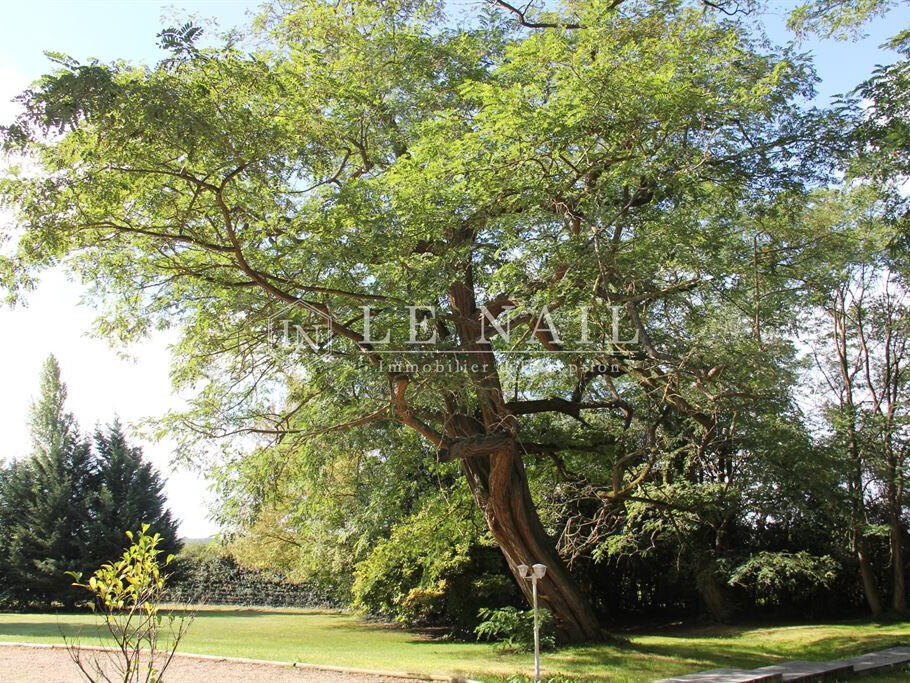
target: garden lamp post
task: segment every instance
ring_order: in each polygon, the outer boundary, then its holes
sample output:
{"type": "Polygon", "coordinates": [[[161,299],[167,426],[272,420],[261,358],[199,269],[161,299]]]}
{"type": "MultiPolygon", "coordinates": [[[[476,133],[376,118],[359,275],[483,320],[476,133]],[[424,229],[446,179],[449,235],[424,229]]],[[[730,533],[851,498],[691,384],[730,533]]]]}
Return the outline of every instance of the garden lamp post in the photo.
{"type": "Polygon", "coordinates": [[[535,679],[536,683],[540,683],[540,659],[539,636],[538,602],[537,595],[537,581],[545,576],[547,569],[546,565],[540,564],[535,564],[530,566],[523,564],[518,566],[519,575],[524,579],[530,578],[532,585],[532,591],[534,631],[535,671],[535,679]]]}

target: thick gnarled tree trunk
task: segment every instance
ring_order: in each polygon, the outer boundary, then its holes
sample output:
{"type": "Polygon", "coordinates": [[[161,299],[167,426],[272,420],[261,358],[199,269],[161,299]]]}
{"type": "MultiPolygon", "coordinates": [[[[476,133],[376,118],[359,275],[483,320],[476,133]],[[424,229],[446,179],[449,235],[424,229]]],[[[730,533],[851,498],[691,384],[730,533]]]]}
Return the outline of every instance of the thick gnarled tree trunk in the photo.
{"type": "Polygon", "coordinates": [[[553,613],[560,641],[572,643],[601,640],[603,635],[594,611],[556,552],[554,543],[547,535],[534,506],[521,459],[514,446],[508,446],[491,455],[464,459],[463,466],[469,485],[476,500],[482,509],[491,532],[496,539],[513,574],[526,597],[531,600],[531,586],[529,581],[520,577],[517,568],[522,564],[542,563],[548,567],[546,577],[537,583],[541,603],[553,613]]]}
{"type": "Polygon", "coordinates": [[[504,403],[496,360],[489,342],[480,340],[473,286],[472,268],[467,266],[465,282],[455,284],[450,292],[452,307],[462,316],[456,324],[463,349],[473,364],[472,378],[480,413],[472,414],[452,396],[448,401],[447,430],[443,458],[460,460],[470,489],[504,555],[509,567],[526,597],[531,598],[531,584],[519,576],[518,565],[540,563],[548,567],[546,577],[537,583],[540,602],[552,612],[560,641],[568,643],[602,640],[603,634],[593,609],[555,550],[555,543],[547,535],[533,503],[522,459],[517,447],[517,422],[504,403]]]}

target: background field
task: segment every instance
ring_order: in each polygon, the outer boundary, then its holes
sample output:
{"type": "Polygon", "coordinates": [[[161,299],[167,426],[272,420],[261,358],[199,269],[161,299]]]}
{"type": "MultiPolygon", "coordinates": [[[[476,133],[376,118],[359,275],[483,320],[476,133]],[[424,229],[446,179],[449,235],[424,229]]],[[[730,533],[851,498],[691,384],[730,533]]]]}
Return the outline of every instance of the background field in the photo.
{"type": "MultiPolygon", "coordinates": [[[[180,650],[186,652],[396,671],[470,674],[484,680],[500,680],[507,675],[531,670],[532,657],[526,654],[499,654],[488,644],[442,642],[397,628],[369,623],[348,614],[315,611],[207,608],[199,612],[180,650]]],[[[585,680],[642,681],[715,667],[764,665],[785,659],[831,659],[910,642],[910,624],[846,622],[837,624],[760,627],[715,627],[676,629],[628,634],[628,644],[569,648],[544,655],[544,670],[549,673],[564,673],[585,680]]],[[[0,641],[35,642],[60,642],[62,632],[86,645],[96,645],[104,633],[92,614],[28,614],[0,613],[0,641]]],[[[906,673],[863,679],[867,681],[907,681],[906,673]]]]}

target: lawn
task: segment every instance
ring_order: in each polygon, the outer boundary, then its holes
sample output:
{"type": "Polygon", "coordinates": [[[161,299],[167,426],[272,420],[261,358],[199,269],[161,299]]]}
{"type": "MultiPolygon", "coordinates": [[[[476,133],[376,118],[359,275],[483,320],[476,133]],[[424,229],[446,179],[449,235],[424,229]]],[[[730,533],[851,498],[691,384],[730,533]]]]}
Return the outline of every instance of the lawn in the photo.
{"type": "MultiPolygon", "coordinates": [[[[180,650],[190,652],[384,670],[464,674],[486,681],[504,680],[505,675],[531,670],[532,657],[526,654],[499,654],[488,644],[439,642],[398,628],[366,623],[353,615],[311,611],[242,609],[204,609],[199,612],[180,650]]],[[[834,624],[772,627],[704,627],[629,634],[629,644],[570,648],[544,654],[543,668],[549,675],[557,672],[584,680],[641,681],[717,667],[739,666],[754,667],[786,659],[831,659],[910,642],[910,623],[888,624],[846,622],[834,624]]],[[[87,645],[97,644],[101,631],[93,615],[0,613],[0,641],[39,642],[61,642],[61,631],[87,645]]],[[[907,681],[906,673],[865,679],[870,682],[907,681]]]]}

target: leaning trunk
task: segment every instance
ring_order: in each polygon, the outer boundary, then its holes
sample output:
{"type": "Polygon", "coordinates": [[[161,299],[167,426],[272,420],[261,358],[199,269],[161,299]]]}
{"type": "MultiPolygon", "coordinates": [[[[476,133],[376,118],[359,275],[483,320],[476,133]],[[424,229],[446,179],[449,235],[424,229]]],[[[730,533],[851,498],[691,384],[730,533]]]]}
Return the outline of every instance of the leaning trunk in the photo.
{"type": "Polygon", "coordinates": [[[880,616],[882,613],[881,597],[872,567],[869,559],[865,541],[860,538],[857,543],[857,556],[864,593],[872,615],[876,617],[880,616]]]}
{"type": "Polygon", "coordinates": [[[490,343],[479,335],[478,312],[474,296],[472,267],[467,263],[464,282],[454,284],[450,292],[451,307],[462,316],[455,322],[462,348],[472,360],[471,378],[477,394],[479,414],[474,415],[458,406],[455,397],[448,398],[447,433],[452,448],[460,438],[470,445],[448,454],[447,458],[460,460],[473,496],[483,512],[488,525],[523,593],[531,600],[531,587],[528,581],[519,577],[518,565],[540,563],[547,566],[547,575],[538,584],[539,601],[552,612],[560,642],[571,643],[601,640],[603,635],[593,609],[555,550],[555,545],[546,533],[534,506],[521,456],[516,445],[517,423],[504,403],[495,357],[490,343]]]}
{"type": "Polygon", "coordinates": [[[521,459],[513,446],[508,446],[489,456],[469,458],[462,461],[469,485],[476,500],[483,510],[489,529],[497,541],[513,574],[526,597],[531,600],[531,584],[526,580],[520,578],[517,567],[522,564],[542,563],[548,567],[545,578],[538,582],[539,601],[553,614],[560,642],[570,643],[601,640],[603,635],[594,611],[556,552],[554,544],[546,533],[534,507],[521,459]]]}

